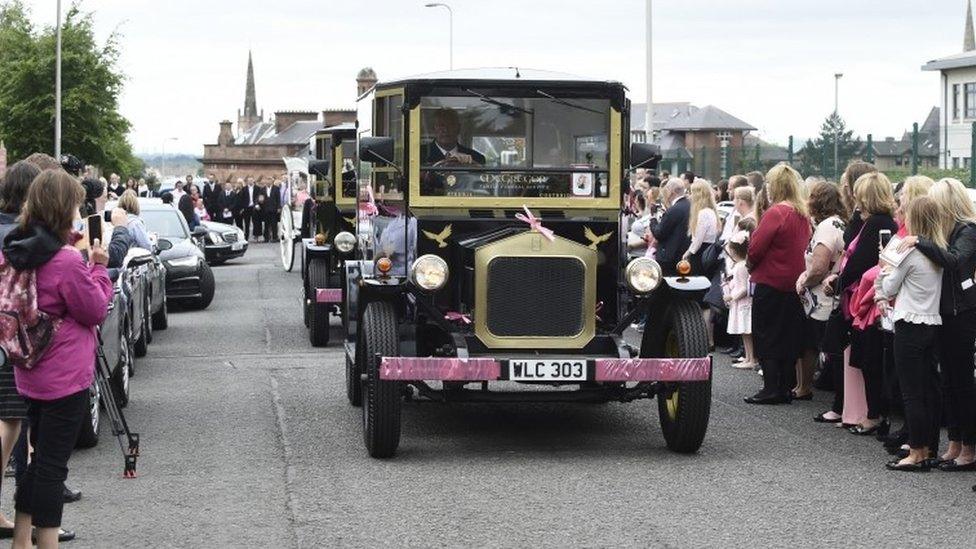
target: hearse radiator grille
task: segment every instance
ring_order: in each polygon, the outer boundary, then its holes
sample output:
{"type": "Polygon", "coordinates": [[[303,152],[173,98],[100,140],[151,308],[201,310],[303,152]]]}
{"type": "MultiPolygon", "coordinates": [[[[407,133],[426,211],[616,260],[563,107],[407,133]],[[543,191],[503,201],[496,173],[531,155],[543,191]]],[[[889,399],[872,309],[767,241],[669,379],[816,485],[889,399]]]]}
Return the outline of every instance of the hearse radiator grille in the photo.
{"type": "Polygon", "coordinates": [[[495,337],[575,337],[584,329],[585,265],[581,260],[570,257],[541,256],[537,257],[495,257],[487,266],[487,328],[495,337]]]}

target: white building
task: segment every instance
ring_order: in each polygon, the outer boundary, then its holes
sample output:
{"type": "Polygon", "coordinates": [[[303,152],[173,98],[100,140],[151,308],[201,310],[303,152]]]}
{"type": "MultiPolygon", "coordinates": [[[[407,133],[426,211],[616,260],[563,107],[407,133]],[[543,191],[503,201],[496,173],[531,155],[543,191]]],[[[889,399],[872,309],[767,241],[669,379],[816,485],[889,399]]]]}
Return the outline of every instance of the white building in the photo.
{"type": "Polygon", "coordinates": [[[939,168],[970,168],[973,125],[976,120],[976,41],[974,35],[971,0],[968,0],[963,52],[938,59],[930,61],[923,66],[922,71],[940,71],[940,99],[941,107],[939,168]]]}

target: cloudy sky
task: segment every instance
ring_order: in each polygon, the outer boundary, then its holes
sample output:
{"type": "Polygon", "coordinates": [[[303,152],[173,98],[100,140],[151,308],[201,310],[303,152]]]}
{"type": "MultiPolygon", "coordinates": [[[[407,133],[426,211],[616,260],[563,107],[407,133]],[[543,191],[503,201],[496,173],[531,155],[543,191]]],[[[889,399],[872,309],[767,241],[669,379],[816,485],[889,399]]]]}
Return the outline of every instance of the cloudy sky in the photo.
{"type": "MultiPolygon", "coordinates": [[[[130,139],[138,152],[177,151],[202,154],[202,143],[215,143],[220,119],[234,119],[243,104],[247,50],[254,51],[258,107],[267,115],[275,110],[313,110],[353,106],[356,74],[363,66],[373,66],[382,79],[445,69],[448,64],[447,10],[424,8],[424,0],[83,0],[81,6],[96,13],[97,31],[102,38],[117,28],[123,35],[122,67],[129,80],[120,106],[134,126],[130,139]]],[[[701,106],[714,104],[758,127],[763,138],[784,143],[788,135],[810,136],[833,107],[833,73],[842,72],[840,111],[857,134],[899,135],[938,103],[938,75],[919,71],[924,61],[961,51],[966,0],[654,0],[654,96],[656,101],[688,101],[701,106]]],[[[629,87],[633,101],[642,103],[645,93],[644,0],[448,0],[454,10],[454,67],[517,66],[548,69],[622,81],[629,87]]],[[[55,0],[27,0],[38,24],[54,24],[55,0]]]]}

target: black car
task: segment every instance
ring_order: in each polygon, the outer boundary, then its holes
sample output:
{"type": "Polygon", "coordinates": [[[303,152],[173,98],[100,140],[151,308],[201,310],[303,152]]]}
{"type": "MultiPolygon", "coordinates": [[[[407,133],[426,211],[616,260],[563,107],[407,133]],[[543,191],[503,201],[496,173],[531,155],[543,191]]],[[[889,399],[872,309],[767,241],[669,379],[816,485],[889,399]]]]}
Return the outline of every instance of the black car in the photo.
{"type": "Polygon", "coordinates": [[[243,231],[236,226],[210,221],[201,221],[199,225],[207,230],[207,234],[204,239],[206,262],[211,265],[220,265],[229,260],[241,257],[245,254],[248,248],[248,243],[243,231]]]}
{"type": "Polygon", "coordinates": [[[207,229],[199,226],[192,234],[182,214],[172,204],[165,204],[156,199],[140,199],[140,216],[144,221],[150,236],[155,235],[157,239],[158,255],[166,270],[166,295],[167,301],[177,302],[196,309],[205,309],[212,302],[215,291],[215,283],[212,271],[206,260],[203,241],[207,234],[207,229]]]}

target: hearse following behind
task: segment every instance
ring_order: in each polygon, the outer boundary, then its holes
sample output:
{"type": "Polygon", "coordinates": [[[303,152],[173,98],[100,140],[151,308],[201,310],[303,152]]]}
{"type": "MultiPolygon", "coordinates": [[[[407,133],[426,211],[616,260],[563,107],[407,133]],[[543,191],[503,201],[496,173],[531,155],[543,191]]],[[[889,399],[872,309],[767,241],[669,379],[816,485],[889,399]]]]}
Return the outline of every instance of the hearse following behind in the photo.
{"type": "Polygon", "coordinates": [[[698,299],[708,280],[698,277],[665,277],[655,260],[641,257],[627,263],[621,236],[621,205],[627,179],[626,167],[653,167],[660,158],[654,146],[628,142],[629,103],[622,84],[553,73],[511,68],[451,71],[380,84],[360,99],[358,121],[357,260],[346,262],[347,393],[352,405],[362,405],[365,446],[372,457],[392,457],[400,442],[401,407],[404,401],[461,402],[469,401],[626,402],[656,397],[666,446],[677,452],[697,452],[706,433],[711,399],[711,363],[698,299]],[[624,329],[646,312],[646,328],[639,346],[626,343],[624,329]]]}

